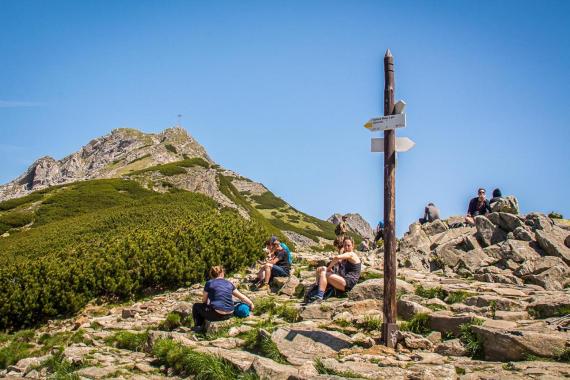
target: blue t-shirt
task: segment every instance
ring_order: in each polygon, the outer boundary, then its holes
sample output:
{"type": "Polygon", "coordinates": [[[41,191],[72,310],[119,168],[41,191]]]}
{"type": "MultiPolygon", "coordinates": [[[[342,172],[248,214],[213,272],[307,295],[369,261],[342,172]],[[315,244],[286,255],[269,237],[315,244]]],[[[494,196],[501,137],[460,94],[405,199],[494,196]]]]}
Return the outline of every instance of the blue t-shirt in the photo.
{"type": "Polygon", "coordinates": [[[233,311],[234,307],[232,294],[236,287],[229,281],[222,278],[218,278],[207,281],[204,288],[204,291],[207,292],[209,301],[211,306],[216,310],[225,311],[233,311]]]}

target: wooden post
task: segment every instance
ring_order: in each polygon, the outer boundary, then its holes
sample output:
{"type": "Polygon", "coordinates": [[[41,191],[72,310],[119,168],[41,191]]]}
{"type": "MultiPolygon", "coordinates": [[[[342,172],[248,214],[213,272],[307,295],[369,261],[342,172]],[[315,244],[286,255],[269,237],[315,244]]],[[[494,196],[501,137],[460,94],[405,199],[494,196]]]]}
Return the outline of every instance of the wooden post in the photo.
{"type": "MultiPolygon", "coordinates": [[[[395,212],[395,130],[384,130],[384,297],[383,312],[384,316],[382,330],[382,340],[386,346],[394,348],[396,344],[396,334],[397,330],[396,317],[396,268],[397,264],[396,257],[395,212]]],[[[394,111],[394,94],[395,90],[394,73],[394,63],[393,56],[388,48],[384,58],[385,85],[384,94],[384,115],[391,115],[394,111]]]]}

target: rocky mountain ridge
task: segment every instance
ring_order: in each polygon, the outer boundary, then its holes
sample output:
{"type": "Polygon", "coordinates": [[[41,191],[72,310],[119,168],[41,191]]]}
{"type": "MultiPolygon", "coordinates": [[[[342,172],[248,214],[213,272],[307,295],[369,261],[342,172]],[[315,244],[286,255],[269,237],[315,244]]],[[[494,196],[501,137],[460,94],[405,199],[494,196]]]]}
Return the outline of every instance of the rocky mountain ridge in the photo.
{"type": "Polygon", "coordinates": [[[92,140],[78,151],[60,160],[47,156],[38,159],[20,176],[14,180],[0,187],[0,201],[6,200],[23,196],[31,192],[52,186],[90,179],[119,177],[126,173],[155,165],[173,162],[188,158],[198,157],[212,163],[205,150],[185,129],[178,127],[167,129],[157,134],[146,134],[134,129],[123,128],[114,130],[109,134],[92,140]]]}

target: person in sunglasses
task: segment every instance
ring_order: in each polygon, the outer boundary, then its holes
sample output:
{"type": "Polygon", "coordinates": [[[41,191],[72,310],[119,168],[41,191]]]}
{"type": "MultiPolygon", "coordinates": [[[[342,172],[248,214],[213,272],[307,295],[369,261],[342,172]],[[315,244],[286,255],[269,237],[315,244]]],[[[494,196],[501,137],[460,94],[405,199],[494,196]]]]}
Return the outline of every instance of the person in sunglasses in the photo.
{"type": "Polygon", "coordinates": [[[486,199],[486,193],[485,189],[479,187],[478,192],[478,196],[470,200],[469,204],[466,218],[466,222],[471,225],[475,225],[474,217],[480,215],[484,215],[488,213],[492,212],[490,207],[489,200],[486,199]]]}

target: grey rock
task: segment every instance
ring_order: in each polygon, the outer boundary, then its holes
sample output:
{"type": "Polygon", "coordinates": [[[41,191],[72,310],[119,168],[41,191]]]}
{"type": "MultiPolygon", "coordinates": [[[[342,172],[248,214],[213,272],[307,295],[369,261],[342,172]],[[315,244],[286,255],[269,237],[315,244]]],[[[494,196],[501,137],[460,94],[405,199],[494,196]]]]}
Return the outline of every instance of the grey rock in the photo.
{"type": "Polygon", "coordinates": [[[418,303],[404,299],[399,299],[397,302],[397,311],[399,316],[405,320],[409,320],[415,315],[421,313],[426,313],[428,314],[432,312],[432,310],[418,303]]]}
{"type": "MultiPolygon", "coordinates": [[[[354,300],[377,299],[383,299],[384,279],[370,279],[356,285],[349,293],[349,299],[354,300]]],[[[397,292],[398,291],[405,293],[413,293],[415,289],[414,286],[402,280],[398,279],[397,278],[396,283],[397,292]]]]}
{"type": "Polygon", "coordinates": [[[434,351],[435,352],[441,355],[450,356],[464,356],[468,353],[466,349],[459,339],[451,339],[453,340],[448,340],[440,343],[435,346],[434,351]]]}
{"type": "Polygon", "coordinates": [[[398,331],[397,342],[402,343],[403,341],[404,346],[410,349],[431,350],[433,347],[433,343],[429,340],[418,334],[413,333],[408,331],[398,331]]]}
{"type": "Polygon", "coordinates": [[[191,316],[192,316],[192,310],[193,304],[191,303],[182,301],[177,304],[172,311],[172,312],[177,314],[183,319],[185,319],[191,316]]]}
{"type": "Polygon", "coordinates": [[[482,339],[484,356],[486,360],[508,361],[525,360],[529,354],[541,357],[554,357],[564,350],[568,339],[565,335],[554,332],[542,331],[508,330],[482,326],[472,326],[472,331],[482,339]]]}
{"type": "Polygon", "coordinates": [[[491,204],[491,210],[494,212],[502,212],[514,214],[519,214],[520,211],[519,207],[519,203],[516,197],[512,196],[506,196],[491,204]]]}
{"type": "Polygon", "coordinates": [[[484,247],[506,240],[506,232],[499,227],[493,224],[489,219],[484,216],[475,216],[475,224],[477,231],[477,237],[484,247]]]}
{"type": "Polygon", "coordinates": [[[513,235],[515,239],[525,241],[532,241],[533,237],[529,231],[524,227],[518,227],[513,231],[513,235]]]}
{"type": "Polygon", "coordinates": [[[425,233],[428,236],[432,236],[446,231],[449,229],[446,223],[439,219],[436,219],[435,221],[422,225],[422,229],[425,233]]]}
{"type": "Polygon", "coordinates": [[[472,314],[454,315],[450,312],[446,311],[438,311],[430,314],[429,319],[429,323],[430,329],[441,332],[443,335],[448,334],[452,334],[456,336],[460,333],[460,326],[467,323],[469,323],[476,317],[472,314]]]}
{"type": "Polygon", "coordinates": [[[536,296],[531,299],[531,303],[528,306],[529,313],[533,314],[539,318],[545,318],[565,315],[570,308],[570,294],[564,293],[549,293],[536,296]]]}
{"type": "Polygon", "coordinates": [[[550,232],[543,230],[538,229],[535,231],[536,237],[537,242],[545,252],[548,255],[559,257],[567,264],[570,265],[570,248],[566,247],[564,243],[564,238],[560,231],[552,228],[550,232]]]}
{"type": "Polygon", "coordinates": [[[529,226],[534,230],[543,230],[547,232],[551,232],[553,224],[551,220],[545,215],[540,213],[531,213],[526,216],[525,224],[529,226]]]}
{"type": "Polygon", "coordinates": [[[330,331],[299,325],[291,325],[288,327],[281,327],[276,329],[272,334],[271,338],[281,353],[286,357],[288,362],[295,365],[301,365],[308,361],[312,361],[316,359],[334,355],[341,349],[350,347],[352,343],[351,338],[341,333],[334,331],[330,331]]]}

